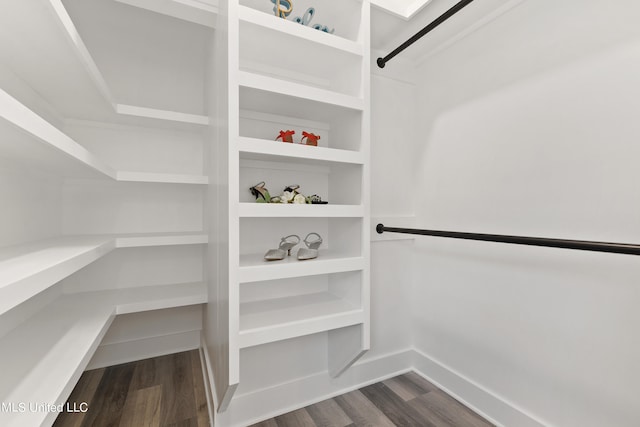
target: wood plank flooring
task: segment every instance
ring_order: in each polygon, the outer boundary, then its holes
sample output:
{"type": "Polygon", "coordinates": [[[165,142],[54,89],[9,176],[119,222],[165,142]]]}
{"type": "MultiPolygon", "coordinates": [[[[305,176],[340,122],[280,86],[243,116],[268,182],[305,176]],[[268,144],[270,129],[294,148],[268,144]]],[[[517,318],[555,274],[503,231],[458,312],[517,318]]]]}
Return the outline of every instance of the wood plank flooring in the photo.
{"type": "MultiPolygon", "coordinates": [[[[53,427],[209,427],[209,422],[199,352],[190,351],[85,372],[69,398],[70,404],[78,406],[81,402],[88,402],[89,410],[85,413],[62,413],[53,427]]],[[[491,424],[417,374],[412,372],[383,381],[253,425],[254,427],[489,427],[491,424]]]]}
{"type": "Polygon", "coordinates": [[[360,389],[253,425],[252,427],[394,427],[398,426],[411,427],[488,427],[493,425],[482,418],[417,374],[412,372],[377,383],[360,389]]]}
{"type": "Polygon", "coordinates": [[[54,427],[209,427],[209,420],[199,352],[195,350],[84,372],[67,402],[78,407],[82,401],[88,403],[88,411],[84,413],[62,413],[55,422],[54,427]]]}

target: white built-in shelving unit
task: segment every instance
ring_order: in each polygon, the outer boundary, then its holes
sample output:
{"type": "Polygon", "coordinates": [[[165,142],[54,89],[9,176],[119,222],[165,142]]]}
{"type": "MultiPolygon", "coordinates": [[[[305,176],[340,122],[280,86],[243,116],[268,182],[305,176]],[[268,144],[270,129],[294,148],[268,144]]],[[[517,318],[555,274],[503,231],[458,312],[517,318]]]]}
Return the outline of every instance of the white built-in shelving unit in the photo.
{"type": "Polygon", "coordinates": [[[218,114],[217,191],[212,191],[221,218],[210,239],[226,243],[220,249],[216,283],[209,309],[229,316],[209,325],[210,359],[214,359],[215,389],[219,402],[218,411],[225,411],[242,377],[241,352],[246,349],[313,334],[327,334],[330,375],[337,377],[369,348],[369,125],[369,0],[347,0],[338,7],[331,1],[295,1],[294,12],[287,21],[273,15],[271,2],[252,0],[226,0],[219,3],[218,29],[223,31],[216,40],[217,73],[220,83],[216,95],[218,114]],[[281,237],[297,233],[302,239],[310,232],[318,232],[324,239],[319,258],[300,262],[293,256],[282,261],[267,262],[262,258],[267,249],[277,247],[281,237]],[[325,205],[260,204],[255,202],[248,188],[264,180],[273,197],[289,185],[297,184],[304,195],[318,194],[330,203],[325,205]],[[318,147],[284,143],[274,140],[280,129],[297,131],[293,141],[299,142],[303,130],[321,136],[318,147]],[[293,22],[292,18],[312,6],[316,8],[316,20],[336,28],[335,34],[330,34],[293,22]]]}
{"type": "MultiPolygon", "coordinates": [[[[226,409],[241,378],[241,351],[314,334],[326,334],[330,375],[338,376],[369,349],[369,0],[347,0],[337,8],[328,0],[313,4],[318,10],[317,19],[337,29],[332,35],[273,16],[269,2],[254,0],[222,0],[217,5],[209,0],[36,0],[16,3],[0,22],[0,171],[31,192],[40,185],[56,192],[46,206],[53,211],[38,213],[37,195],[15,197],[23,206],[5,215],[29,212],[19,232],[11,233],[0,227],[0,272],[0,362],[12,368],[0,385],[0,400],[63,403],[99,347],[115,316],[203,304],[205,357],[219,412],[226,409]],[[301,262],[293,257],[272,264],[262,260],[265,251],[276,246],[283,235],[318,232],[324,240],[318,259],[301,262]],[[254,203],[248,188],[264,180],[274,196],[287,185],[299,184],[304,195],[319,194],[329,205],[283,205],[254,203]],[[296,141],[304,130],[321,136],[318,148],[273,141],[279,129],[296,129],[296,141]]],[[[51,425],[56,415],[39,411],[28,416],[0,413],[1,425],[51,425]]],[[[313,5],[308,0],[298,0],[297,11],[313,5]]]]}
{"type": "MultiPolygon", "coordinates": [[[[117,315],[194,307],[207,303],[208,288],[203,270],[205,249],[209,239],[203,214],[209,175],[204,158],[209,149],[210,118],[203,93],[212,78],[207,72],[207,47],[211,45],[213,24],[216,8],[206,2],[157,2],[162,12],[182,14],[181,21],[145,10],[148,2],[100,0],[35,0],[14,3],[0,19],[0,174],[7,184],[0,189],[12,197],[3,208],[2,221],[15,221],[0,228],[0,362],[4,367],[0,389],[0,401],[7,403],[36,402],[54,405],[65,401],[117,315]],[[56,192],[52,195],[28,194],[40,186],[56,192]],[[164,263],[173,268],[169,275],[154,270],[164,263]],[[112,254],[122,251],[127,254],[115,259],[112,254]],[[30,212],[20,219],[19,212],[30,212]]],[[[55,411],[14,411],[0,411],[0,426],[50,426],[56,418],[55,411]]]]}

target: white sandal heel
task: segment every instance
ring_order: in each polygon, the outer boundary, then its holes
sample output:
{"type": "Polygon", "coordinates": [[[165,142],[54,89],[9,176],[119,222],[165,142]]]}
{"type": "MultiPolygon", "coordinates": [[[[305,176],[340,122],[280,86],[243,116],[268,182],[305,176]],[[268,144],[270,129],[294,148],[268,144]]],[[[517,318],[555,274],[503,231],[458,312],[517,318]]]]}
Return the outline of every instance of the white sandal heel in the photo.
{"type": "Polygon", "coordinates": [[[287,256],[291,256],[291,249],[300,243],[300,237],[296,235],[290,235],[282,238],[278,249],[272,249],[268,250],[264,257],[267,261],[283,260],[287,256]],[[291,239],[295,239],[297,241],[291,241],[291,239]]]}
{"type": "Polygon", "coordinates": [[[315,233],[310,233],[305,237],[304,242],[308,248],[302,248],[298,250],[297,256],[298,260],[305,260],[314,259],[318,257],[319,252],[319,248],[323,242],[322,238],[319,234],[314,232],[315,233]],[[310,240],[309,241],[310,237],[317,237],[313,240],[310,240]]]}

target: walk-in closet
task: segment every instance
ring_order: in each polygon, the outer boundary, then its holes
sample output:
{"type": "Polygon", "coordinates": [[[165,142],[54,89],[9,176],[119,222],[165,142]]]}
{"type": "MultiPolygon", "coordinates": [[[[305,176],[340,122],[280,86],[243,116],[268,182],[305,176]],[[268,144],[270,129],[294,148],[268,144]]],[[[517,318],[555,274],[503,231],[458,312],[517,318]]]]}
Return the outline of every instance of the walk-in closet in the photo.
{"type": "Polygon", "coordinates": [[[640,427],[640,402],[634,389],[640,381],[640,290],[640,167],[640,4],[629,0],[314,0],[5,0],[0,6],[0,421],[1,427],[394,427],[640,427]]]}

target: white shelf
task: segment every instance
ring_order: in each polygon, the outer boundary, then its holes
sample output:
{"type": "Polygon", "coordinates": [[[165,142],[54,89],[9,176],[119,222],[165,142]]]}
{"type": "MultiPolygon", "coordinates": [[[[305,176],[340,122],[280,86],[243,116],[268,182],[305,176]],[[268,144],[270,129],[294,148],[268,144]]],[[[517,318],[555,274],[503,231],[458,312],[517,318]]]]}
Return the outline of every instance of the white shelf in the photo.
{"type": "Polygon", "coordinates": [[[180,124],[189,128],[209,125],[209,117],[202,115],[188,114],[145,107],[120,104],[115,100],[105,80],[65,8],[61,0],[34,0],[16,3],[11,9],[11,13],[5,13],[0,16],[0,49],[3,53],[3,61],[34,90],[65,117],[95,121],[142,125],[169,123],[180,124]],[[39,61],[33,61],[34,54],[38,56],[39,61]],[[26,56],[24,52],[32,52],[26,56]]]}
{"type": "Polygon", "coordinates": [[[208,244],[208,234],[200,233],[148,233],[146,234],[131,234],[115,236],[115,242],[116,248],[148,247],[167,246],[208,244]]]}
{"type": "MultiPolygon", "coordinates": [[[[0,401],[6,403],[34,402],[38,403],[61,404],[65,402],[105,334],[115,315],[205,303],[208,299],[204,283],[194,283],[81,293],[62,296],[24,323],[0,339],[0,365],[11,369],[4,369],[0,386],[0,401]]],[[[57,413],[27,411],[23,413],[0,412],[0,425],[10,427],[52,425],[57,413]]]]}
{"type": "Polygon", "coordinates": [[[246,6],[240,5],[238,9],[239,21],[248,23],[271,30],[283,33],[290,37],[295,37],[306,40],[338,50],[363,57],[364,51],[362,44],[331,34],[320,31],[286,20],[262,12],[246,6]]]}
{"type": "Polygon", "coordinates": [[[306,100],[310,100],[353,110],[360,111],[364,109],[364,100],[360,98],[297,83],[244,71],[239,71],[238,76],[239,86],[252,89],[306,100]]]}
{"type": "Polygon", "coordinates": [[[120,104],[115,104],[115,110],[118,114],[137,117],[185,123],[190,124],[206,126],[209,125],[209,119],[207,116],[183,113],[179,112],[136,106],[120,104]]]}
{"type": "Polygon", "coordinates": [[[117,181],[124,182],[137,182],[152,183],[175,184],[183,184],[206,185],[210,184],[208,176],[177,174],[156,173],[136,172],[131,172],[117,171],[117,181]]]}
{"type": "Polygon", "coordinates": [[[205,283],[199,282],[197,283],[173,284],[169,285],[149,286],[111,290],[86,292],[73,294],[73,297],[87,303],[94,301],[101,301],[106,305],[113,308],[114,313],[118,315],[192,305],[207,303],[207,288],[205,283]]]}
{"type": "Polygon", "coordinates": [[[116,179],[116,171],[104,163],[86,149],[0,88],[0,117],[3,121],[2,126],[3,131],[0,146],[4,155],[10,155],[12,160],[23,160],[27,159],[33,162],[35,166],[43,166],[47,169],[58,169],[63,172],[81,175],[97,176],[105,176],[116,179]]]}
{"type": "Polygon", "coordinates": [[[3,132],[0,141],[3,155],[9,156],[11,160],[17,161],[67,176],[101,176],[124,182],[136,182],[207,185],[209,177],[194,175],[117,171],[107,165],[81,145],[8,94],[0,88],[0,118],[4,120],[0,128],[3,132]]]}
{"type": "Polygon", "coordinates": [[[241,255],[238,279],[240,283],[254,282],[299,277],[355,271],[361,270],[365,268],[365,261],[363,257],[333,252],[329,250],[320,250],[318,258],[310,260],[299,261],[293,252],[291,256],[279,261],[268,261],[264,260],[263,254],[241,255]]]}
{"type": "Polygon", "coordinates": [[[213,28],[215,28],[218,10],[217,3],[204,0],[115,0],[119,2],[165,15],[213,28]]]}
{"type": "Polygon", "coordinates": [[[238,148],[240,152],[241,158],[266,161],[291,160],[307,163],[315,163],[320,162],[353,164],[360,165],[364,164],[364,155],[356,151],[335,149],[331,148],[308,146],[300,144],[285,143],[261,139],[245,137],[240,137],[238,143],[238,148]]]}
{"type": "Polygon", "coordinates": [[[165,233],[163,234],[147,234],[116,236],[107,236],[66,237],[4,248],[0,252],[0,314],[4,313],[107,254],[113,249],[122,248],[178,245],[207,244],[209,235],[198,233],[165,233]]]}
{"type": "MultiPolygon", "coordinates": [[[[113,310],[97,301],[86,301],[81,297],[65,296],[55,301],[37,314],[0,339],[0,364],[4,367],[0,387],[0,402],[17,404],[22,402],[29,403],[59,404],[64,403],[102,339],[114,317],[113,310]]],[[[58,414],[26,410],[23,414],[0,411],[0,425],[8,427],[37,426],[46,426],[52,424],[58,414]]]]}
{"type": "Polygon", "coordinates": [[[239,203],[238,213],[240,217],[302,217],[315,218],[319,217],[334,218],[364,217],[364,207],[361,205],[335,205],[329,204],[323,205],[301,204],[258,203],[239,203]]]}
{"type": "Polygon", "coordinates": [[[363,309],[328,293],[317,293],[305,295],[244,303],[240,305],[240,327],[239,342],[240,348],[244,348],[344,327],[365,322],[363,309]]]}
{"type": "Polygon", "coordinates": [[[104,237],[79,237],[55,239],[29,244],[10,247],[0,250],[0,314],[4,313],[103,256],[115,248],[115,242],[111,239],[104,237]]]}

